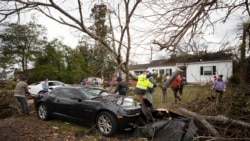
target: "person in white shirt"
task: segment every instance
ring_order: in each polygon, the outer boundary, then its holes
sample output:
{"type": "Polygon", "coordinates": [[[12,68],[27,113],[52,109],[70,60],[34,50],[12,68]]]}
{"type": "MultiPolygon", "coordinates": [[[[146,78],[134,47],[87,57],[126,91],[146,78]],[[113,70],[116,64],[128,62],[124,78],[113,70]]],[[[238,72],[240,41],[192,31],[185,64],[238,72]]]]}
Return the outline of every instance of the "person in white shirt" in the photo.
{"type": "Polygon", "coordinates": [[[44,82],[42,84],[43,91],[44,93],[48,92],[49,88],[48,82],[48,78],[46,78],[44,82]]]}

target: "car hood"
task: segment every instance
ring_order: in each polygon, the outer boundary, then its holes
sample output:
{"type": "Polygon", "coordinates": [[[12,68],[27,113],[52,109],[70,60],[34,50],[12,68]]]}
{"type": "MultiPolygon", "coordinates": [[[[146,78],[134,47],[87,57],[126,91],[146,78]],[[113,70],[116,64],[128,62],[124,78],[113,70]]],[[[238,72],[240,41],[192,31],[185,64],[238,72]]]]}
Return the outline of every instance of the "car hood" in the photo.
{"type": "Polygon", "coordinates": [[[139,106],[140,104],[140,102],[132,97],[125,96],[115,95],[110,95],[106,96],[95,98],[96,101],[99,101],[107,103],[111,103],[122,106],[139,106]]]}

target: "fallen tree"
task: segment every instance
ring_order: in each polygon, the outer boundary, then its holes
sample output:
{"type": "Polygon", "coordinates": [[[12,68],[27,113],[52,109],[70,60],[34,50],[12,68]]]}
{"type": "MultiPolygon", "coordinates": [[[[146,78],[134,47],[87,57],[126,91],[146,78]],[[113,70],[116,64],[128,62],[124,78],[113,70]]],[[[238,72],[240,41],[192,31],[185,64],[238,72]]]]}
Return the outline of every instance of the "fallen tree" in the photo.
{"type": "Polygon", "coordinates": [[[204,126],[204,127],[208,129],[209,133],[211,133],[214,137],[218,137],[222,136],[220,134],[213,125],[211,125],[208,121],[220,122],[224,124],[228,123],[232,125],[244,127],[242,128],[250,128],[250,123],[245,122],[237,120],[234,120],[227,117],[221,115],[215,116],[210,116],[200,115],[194,112],[188,110],[184,108],[178,108],[178,112],[186,116],[192,117],[201,122],[204,126]]]}

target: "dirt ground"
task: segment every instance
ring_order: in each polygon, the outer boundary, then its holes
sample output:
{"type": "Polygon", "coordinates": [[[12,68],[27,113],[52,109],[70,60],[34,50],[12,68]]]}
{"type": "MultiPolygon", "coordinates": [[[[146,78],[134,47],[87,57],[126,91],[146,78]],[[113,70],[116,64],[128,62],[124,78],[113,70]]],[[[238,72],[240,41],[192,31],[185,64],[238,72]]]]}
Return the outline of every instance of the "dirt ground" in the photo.
{"type": "Polygon", "coordinates": [[[30,121],[29,118],[18,116],[14,116],[16,117],[12,117],[0,120],[0,140],[3,141],[56,141],[88,141],[93,140],[106,141],[113,140],[111,141],[126,140],[132,140],[138,141],[144,139],[139,139],[131,137],[125,134],[119,134],[114,137],[106,137],[98,135],[97,131],[93,131],[89,133],[85,134],[85,132],[83,131],[68,131],[66,132],[54,126],[49,125],[45,122],[41,123],[42,122],[37,122],[37,120],[30,121]]]}

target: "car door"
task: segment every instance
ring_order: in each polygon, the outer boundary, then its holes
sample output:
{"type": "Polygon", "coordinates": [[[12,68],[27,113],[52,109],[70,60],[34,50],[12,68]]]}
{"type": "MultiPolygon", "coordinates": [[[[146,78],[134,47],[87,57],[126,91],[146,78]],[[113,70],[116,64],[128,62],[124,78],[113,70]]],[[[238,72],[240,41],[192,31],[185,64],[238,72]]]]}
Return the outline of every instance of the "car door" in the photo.
{"type": "Polygon", "coordinates": [[[71,95],[74,95],[74,90],[76,89],[66,88],[60,88],[58,93],[56,95],[54,101],[53,106],[56,107],[55,111],[59,114],[61,114],[67,116],[71,116],[75,115],[73,114],[76,107],[75,105],[77,104],[79,99],[75,98],[71,95]]]}
{"type": "Polygon", "coordinates": [[[80,90],[78,89],[67,89],[67,94],[69,99],[70,105],[68,109],[70,112],[68,114],[73,117],[76,118],[78,118],[82,120],[82,118],[83,117],[79,116],[82,112],[84,112],[80,105],[81,105],[86,102],[84,101],[85,99],[81,94],[80,90]]]}
{"type": "MultiPolygon", "coordinates": [[[[76,105],[76,106],[78,110],[76,114],[75,112],[75,116],[87,122],[94,122],[95,120],[96,113],[97,111],[100,107],[100,102],[93,99],[92,98],[94,97],[90,97],[89,94],[86,93],[86,91],[81,91],[81,96],[83,100],[76,105]]],[[[96,93],[97,94],[99,92],[101,91],[97,91],[93,90],[92,92],[96,93]]]]}

